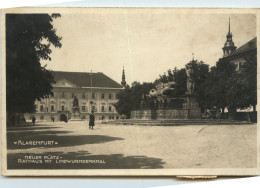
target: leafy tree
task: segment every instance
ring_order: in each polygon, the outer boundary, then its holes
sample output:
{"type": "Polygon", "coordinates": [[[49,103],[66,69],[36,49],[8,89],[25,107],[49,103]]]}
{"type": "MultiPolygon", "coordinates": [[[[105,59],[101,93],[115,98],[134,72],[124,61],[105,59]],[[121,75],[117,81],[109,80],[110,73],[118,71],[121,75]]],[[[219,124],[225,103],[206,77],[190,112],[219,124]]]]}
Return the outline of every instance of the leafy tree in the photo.
{"type": "Polygon", "coordinates": [[[114,106],[119,114],[124,115],[126,115],[127,118],[130,118],[131,114],[132,104],[130,101],[131,95],[131,88],[127,85],[124,90],[120,91],[117,95],[118,100],[114,105],[114,106]]]}
{"type": "Polygon", "coordinates": [[[234,72],[234,73],[229,79],[226,85],[227,90],[226,97],[228,104],[227,105],[229,112],[237,112],[235,111],[239,108],[244,108],[245,100],[246,100],[243,96],[245,93],[247,88],[245,79],[244,78],[240,73],[236,72],[234,72]]]}
{"type": "Polygon", "coordinates": [[[35,101],[53,94],[51,85],[54,81],[52,76],[46,68],[41,66],[40,61],[42,59],[47,60],[51,60],[50,56],[51,52],[50,46],[52,45],[59,48],[62,46],[61,41],[61,37],[56,36],[56,31],[53,27],[52,23],[54,18],[60,17],[59,13],[50,15],[46,14],[7,14],[6,17],[6,81],[7,103],[7,115],[11,116],[16,113],[34,112],[35,108],[34,103],[35,101]]]}
{"type": "Polygon", "coordinates": [[[165,72],[163,75],[159,75],[159,78],[155,80],[154,85],[158,84],[159,82],[166,83],[173,81],[177,83],[176,84],[175,88],[171,93],[170,95],[177,98],[183,96],[187,90],[186,84],[187,80],[186,70],[183,68],[178,70],[176,66],[172,71],[170,68],[167,72],[167,76],[165,72]]]}
{"type": "Polygon", "coordinates": [[[205,85],[204,85],[208,75],[209,71],[209,65],[204,63],[203,61],[192,60],[187,64],[186,65],[186,69],[191,68],[192,70],[192,72],[191,77],[194,82],[194,90],[193,94],[198,102],[201,108],[205,108],[207,105],[205,102],[205,85]]]}
{"type": "Polygon", "coordinates": [[[181,96],[185,95],[185,94],[187,90],[186,84],[187,82],[187,76],[185,68],[179,69],[178,69],[175,67],[173,71],[173,80],[176,84],[175,88],[173,92],[173,96],[177,98],[181,97],[181,96]]]}
{"type": "Polygon", "coordinates": [[[236,65],[230,62],[230,60],[226,59],[221,59],[217,62],[215,67],[212,67],[208,75],[206,82],[204,82],[204,93],[206,104],[208,108],[214,107],[222,109],[223,114],[226,107],[229,109],[229,112],[236,112],[237,109],[244,109],[253,106],[254,112],[257,101],[257,85],[256,81],[257,69],[256,56],[247,56],[245,58],[246,62],[241,66],[239,71],[235,71],[236,65]]]}
{"type": "Polygon", "coordinates": [[[246,62],[243,65],[240,69],[240,70],[234,72],[227,82],[226,86],[227,90],[226,96],[228,103],[227,107],[228,107],[231,112],[233,112],[237,110],[238,109],[245,109],[250,107],[252,105],[255,112],[255,107],[257,103],[257,78],[256,80],[257,74],[257,63],[256,56],[247,56],[249,57],[245,57],[246,62]]]}
{"type": "Polygon", "coordinates": [[[223,60],[224,59],[220,60],[216,63],[216,69],[215,73],[213,70],[214,78],[214,80],[212,80],[212,85],[211,85],[213,88],[212,95],[214,98],[214,104],[217,108],[221,108],[222,109],[222,113],[224,113],[224,109],[228,106],[228,102],[229,102],[226,96],[229,88],[225,87],[227,86],[227,83],[232,75],[234,74],[235,70],[235,65],[229,61],[223,60]]]}
{"type": "Polygon", "coordinates": [[[155,84],[160,83],[158,82],[166,83],[174,80],[174,75],[172,71],[171,70],[170,68],[167,72],[167,75],[165,72],[163,75],[159,75],[159,78],[154,81],[155,84]]]}
{"type": "Polygon", "coordinates": [[[212,67],[211,68],[205,83],[204,84],[203,88],[204,86],[205,105],[207,108],[211,108],[215,107],[219,109],[220,108],[222,109],[222,113],[224,113],[224,109],[228,106],[228,101],[226,97],[227,91],[228,93],[227,83],[229,79],[235,71],[235,65],[224,59],[220,59],[216,64],[216,66],[212,67]]]}
{"type": "Polygon", "coordinates": [[[130,119],[131,111],[133,110],[140,109],[141,101],[146,98],[146,96],[153,87],[154,89],[154,85],[153,83],[145,82],[141,84],[142,83],[137,82],[133,82],[131,88],[130,86],[126,86],[126,88],[118,93],[117,97],[118,99],[118,103],[117,101],[114,105],[118,113],[122,115],[126,115],[128,119],[129,117],[130,119]]]}
{"type": "Polygon", "coordinates": [[[242,67],[242,70],[245,77],[246,82],[248,89],[245,97],[247,97],[247,103],[245,106],[251,105],[253,106],[253,110],[256,111],[257,97],[257,56],[255,55],[253,56],[249,56],[245,58],[246,62],[244,63],[244,67],[242,67]]]}

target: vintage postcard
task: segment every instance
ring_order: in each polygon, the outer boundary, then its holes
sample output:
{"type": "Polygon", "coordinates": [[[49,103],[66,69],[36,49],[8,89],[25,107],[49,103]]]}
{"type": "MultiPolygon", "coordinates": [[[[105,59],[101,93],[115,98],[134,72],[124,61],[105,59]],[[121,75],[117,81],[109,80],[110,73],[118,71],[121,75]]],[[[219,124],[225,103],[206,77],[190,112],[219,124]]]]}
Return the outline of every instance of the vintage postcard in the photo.
{"type": "Polygon", "coordinates": [[[1,10],[1,64],[2,136],[1,145],[2,175],[11,176],[151,176],[212,175],[216,176],[235,175],[242,176],[259,174],[259,117],[257,100],[259,95],[259,69],[258,64],[259,9],[221,9],[199,8],[15,8],[1,10]]]}

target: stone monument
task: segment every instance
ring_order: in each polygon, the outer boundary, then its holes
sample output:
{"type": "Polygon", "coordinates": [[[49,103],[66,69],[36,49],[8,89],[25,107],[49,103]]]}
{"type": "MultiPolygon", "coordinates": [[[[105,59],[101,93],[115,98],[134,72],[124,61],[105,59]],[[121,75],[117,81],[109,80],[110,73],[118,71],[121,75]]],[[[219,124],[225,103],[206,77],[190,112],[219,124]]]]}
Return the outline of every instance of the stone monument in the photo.
{"type": "Polygon", "coordinates": [[[72,110],[72,112],[71,119],[69,120],[74,121],[79,121],[81,120],[79,106],[78,98],[75,96],[74,95],[72,110]]]}
{"type": "Polygon", "coordinates": [[[201,119],[201,110],[197,101],[194,95],[194,81],[192,77],[193,72],[191,67],[187,66],[186,72],[187,76],[187,89],[186,93],[182,96],[177,98],[172,95],[173,91],[175,90],[176,84],[175,82],[162,83],[158,83],[155,87],[155,89],[151,89],[149,93],[146,98],[143,95],[140,105],[140,109],[138,110],[131,111],[131,118],[134,119],[201,119]]]}
{"type": "Polygon", "coordinates": [[[187,66],[186,74],[187,76],[187,90],[185,100],[185,107],[188,111],[187,118],[189,119],[196,118],[200,118],[201,114],[201,110],[197,101],[194,96],[194,81],[192,77],[193,71],[190,66],[187,66]]]}
{"type": "Polygon", "coordinates": [[[192,95],[194,90],[194,82],[192,78],[192,74],[193,72],[191,68],[192,67],[187,67],[186,73],[187,77],[187,90],[186,95],[192,95]]]}

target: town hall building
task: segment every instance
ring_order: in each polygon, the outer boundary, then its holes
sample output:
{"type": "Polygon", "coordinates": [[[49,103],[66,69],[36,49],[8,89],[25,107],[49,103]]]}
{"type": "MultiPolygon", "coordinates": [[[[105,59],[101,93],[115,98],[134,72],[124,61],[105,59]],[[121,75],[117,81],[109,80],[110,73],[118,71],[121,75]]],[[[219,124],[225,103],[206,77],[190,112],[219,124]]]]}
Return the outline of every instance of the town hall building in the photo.
{"type": "Polygon", "coordinates": [[[94,113],[96,121],[97,120],[119,119],[120,117],[115,108],[113,104],[118,101],[117,97],[117,93],[124,89],[125,84],[126,86],[125,78],[125,74],[123,69],[122,81],[122,85],[121,85],[104,74],[100,72],[94,73],[90,72],[73,72],[51,71],[51,75],[52,74],[56,83],[53,86],[53,91],[52,89],[54,95],[35,102],[36,108],[36,112],[33,114],[25,114],[25,119],[30,120],[34,114],[36,121],[50,121],[54,118],[54,121],[58,121],[63,120],[64,117],[70,120],[73,113],[73,102],[76,97],[78,104],[79,112],[79,116],[80,120],[88,120],[92,110],[94,113]]]}

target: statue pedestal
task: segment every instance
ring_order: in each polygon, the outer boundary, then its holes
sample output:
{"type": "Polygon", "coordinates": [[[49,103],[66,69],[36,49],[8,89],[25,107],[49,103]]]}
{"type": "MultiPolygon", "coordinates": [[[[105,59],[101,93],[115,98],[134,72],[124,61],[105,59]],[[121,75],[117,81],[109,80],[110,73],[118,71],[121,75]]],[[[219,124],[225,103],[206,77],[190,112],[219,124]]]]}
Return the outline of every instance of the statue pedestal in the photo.
{"type": "Polygon", "coordinates": [[[195,96],[188,95],[186,97],[186,101],[187,105],[186,107],[188,110],[187,118],[190,119],[197,119],[201,118],[201,110],[197,101],[194,97],[195,96]]]}
{"type": "Polygon", "coordinates": [[[81,121],[82,120],[80,116],[79,107],[74,107],[72,108],[73,112],[71,116],[71,119],[69,120],[74,121],[81,121]]]}

